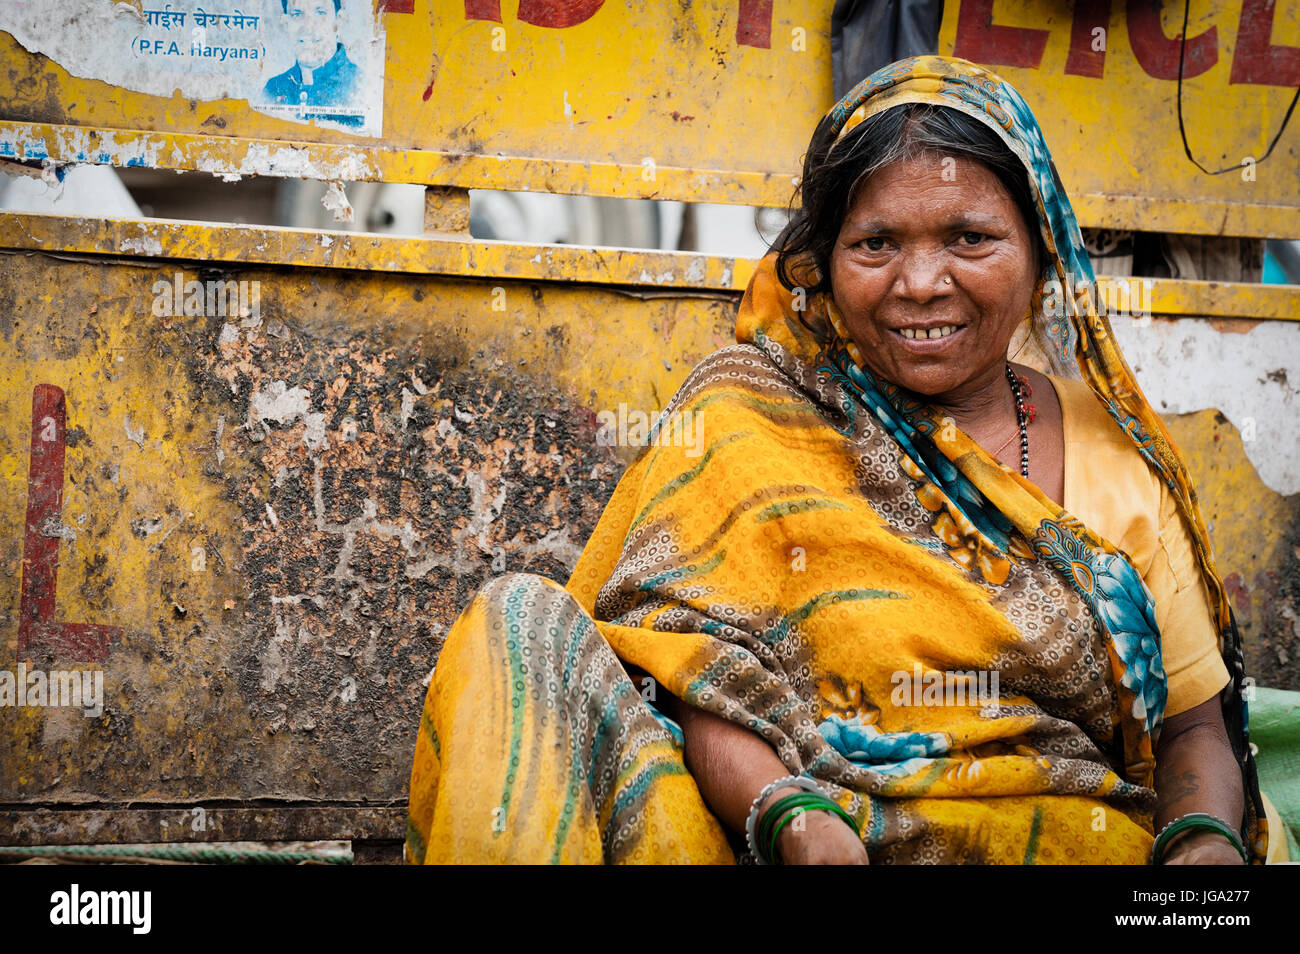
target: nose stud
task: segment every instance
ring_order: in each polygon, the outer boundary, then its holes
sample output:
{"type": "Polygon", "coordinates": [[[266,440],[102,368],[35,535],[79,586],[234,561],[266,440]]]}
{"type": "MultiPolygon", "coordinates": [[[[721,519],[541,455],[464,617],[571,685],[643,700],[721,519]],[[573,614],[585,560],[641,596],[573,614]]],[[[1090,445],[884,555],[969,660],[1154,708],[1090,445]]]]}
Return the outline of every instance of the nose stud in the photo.
{"type": "Polygon", "coordinates": [[[943,281],[945,285],[951,285],[952,281],[951,277],[944,277],[943,281]]]}

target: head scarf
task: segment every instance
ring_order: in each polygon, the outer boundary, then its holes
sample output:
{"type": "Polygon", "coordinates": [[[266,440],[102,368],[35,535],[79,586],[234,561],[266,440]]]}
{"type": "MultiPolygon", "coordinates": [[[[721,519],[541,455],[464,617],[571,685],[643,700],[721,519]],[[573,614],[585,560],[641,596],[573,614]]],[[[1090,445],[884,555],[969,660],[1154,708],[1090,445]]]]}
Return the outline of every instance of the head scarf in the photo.
{"type": "MultiPolygon", "coordinates": [[[[1232,683],[1222,696],[1226,730],[1243,773],[1249,813],[1258,819],[1257,853],[1266,839],[1254,763],[1249,750],[1244,664],[1239,635],[1223,584],[1215,568],[1210,540],[1184,461],[1162,420],[1150,406],[1115,341],[1080,231],[1041,130],[1027,104],[1012,86],[992,72],[960,58],[928,55],[901,60],[882,68],[852,89],[826,114],[837,144],[861,123],[893,107],[915,102],[957,109],[989,127],[1024,164],[1038,214],[1038,226],[1049,257],[1033,293],[1025,333],[1013,337],[1008,357],[1016,357],[1032,344],[1040,354],[1026,361],[1059,376],[1083,380],[1173,495],[1195,545],[1232,683]]],[[[901,416],[907,422],[893,435],[935,468],[947,468],[943,457],[929,441],[937,415],[887,383],[872,379],[828,294],[797,308],[790,289],[778,282],[774,252],[761,261],[741,307],[736,340],[746,344],[768,339],[808,359],[807,316],[834,328],[830,338],[847,378],[864,385],[863,394],[878,414],[901,416]]],[[[981,508],[978,493],[956,502],[982,534],[1000,546],[1006,539],[1009,522],[994,508],[981,508]]],[[[1157,652],[1153,664],[1160,677],[1137,687],[1138,696],[1147,695],[1148,729],[1158,733],[1164,701],[1164,681],[1157,652]]],[[[936,476],[922,463],[927,479],[936,476]]]]}

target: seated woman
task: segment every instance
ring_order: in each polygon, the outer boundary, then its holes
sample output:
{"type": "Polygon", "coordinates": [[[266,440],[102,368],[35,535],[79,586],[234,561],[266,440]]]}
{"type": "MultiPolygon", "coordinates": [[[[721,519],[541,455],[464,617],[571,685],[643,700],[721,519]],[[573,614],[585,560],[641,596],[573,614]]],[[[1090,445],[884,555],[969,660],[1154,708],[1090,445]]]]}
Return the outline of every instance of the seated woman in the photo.
{"type": "Polygon", "coordinates": [[[1235,863],[1264,858],[1266,826],[1246,737],[1241,647],[1184,465],[1092,303],[1092,270],[1038,126],[1018,93],[992,73],[961,60],[927,55],[890,65],[859,85],[818,124],[805,159],[801,210],[760,265],[741,303],[736,340],[697,365],[666,410],[665,422],[690,412],[703,445],[648,447],[622,478],[566,586],[523,573],[497,578],[481,590],[450,632],[428,691],[411,778],[408,861],[507,861],[861,863],[1235,863]]]}

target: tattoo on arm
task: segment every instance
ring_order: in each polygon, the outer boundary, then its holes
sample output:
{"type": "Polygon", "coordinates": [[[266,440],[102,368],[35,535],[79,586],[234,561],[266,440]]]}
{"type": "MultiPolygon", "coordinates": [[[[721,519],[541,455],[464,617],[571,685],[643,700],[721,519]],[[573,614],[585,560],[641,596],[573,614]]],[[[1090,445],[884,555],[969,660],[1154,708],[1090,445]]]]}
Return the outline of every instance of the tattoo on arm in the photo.
{"type": "Polygon", "coordinates": [[[1200,791],[1200,776],[1192,770],[1187,770],[1166,780],[1165,789],[1161,794],[1171,801],[1178,801],[1196,794],[1200,791]]]}

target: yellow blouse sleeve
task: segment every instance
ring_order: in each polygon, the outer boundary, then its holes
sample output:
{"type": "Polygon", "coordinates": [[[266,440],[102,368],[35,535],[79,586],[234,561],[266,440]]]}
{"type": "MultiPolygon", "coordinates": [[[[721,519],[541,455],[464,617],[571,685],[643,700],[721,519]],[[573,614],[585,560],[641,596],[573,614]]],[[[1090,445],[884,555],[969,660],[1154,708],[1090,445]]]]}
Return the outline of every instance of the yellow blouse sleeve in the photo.
{"type": "Polygon", "coordinates": [[[1061,404],[1065,444],[1065,509],[1130,556],[1152,595],[1162,646],[1162,662],[1168,678],[1166,717],[1186,711],[1216,695],[1228,682],[1228,673],[1222,658],[1215,624],[1193,544],[1171,494],[1083,382],[1049,376],[1061,404]]]}
{"type": "Polygon", "coordinates": [[[1144,579],[1155,601],[1157,623],[1161,636],[1163,664],[1168,678],[1168,696],[1165,713],[1166,717],[1186,711],[1211,698],[1224,688],[1229,678],[1223,659],[1206,587],[1198,563],[1193,543],[1173,497],[1162,483],[1161,488],[1160,527],[1154,557],[1144,579]]]}

